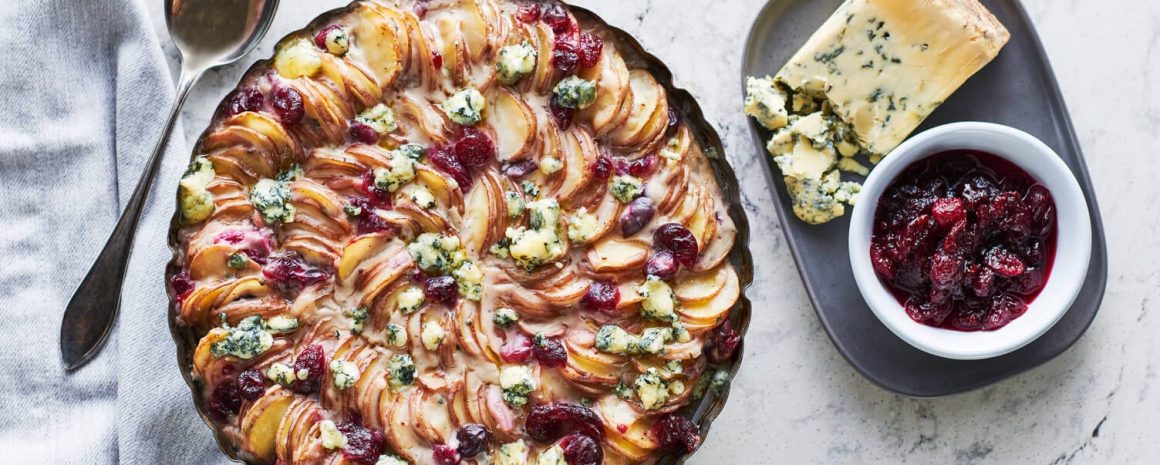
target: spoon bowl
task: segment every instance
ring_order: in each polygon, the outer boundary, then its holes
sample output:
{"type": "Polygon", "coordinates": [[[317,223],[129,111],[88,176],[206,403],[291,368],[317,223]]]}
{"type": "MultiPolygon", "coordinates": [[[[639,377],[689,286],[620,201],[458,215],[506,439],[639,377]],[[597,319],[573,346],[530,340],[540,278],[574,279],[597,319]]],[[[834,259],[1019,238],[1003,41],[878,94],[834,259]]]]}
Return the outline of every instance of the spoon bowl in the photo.
{"type": "Polygon", "coordinates": [[[173,104],[158,141],[132,196],[99,256],[72,297],[65,311],[61,327],[60,342],[62,357],[66,371],[79,368],[99,352],[111,331],[119,309],[121,290],[139,218],[167,142],[181,108],[193,85],[207,70],[234,62],[249,53],[265,35],[277,9],[278,0],[167,0],[164,11],[168,30],[181,56],[180,74],[173,104]]]}

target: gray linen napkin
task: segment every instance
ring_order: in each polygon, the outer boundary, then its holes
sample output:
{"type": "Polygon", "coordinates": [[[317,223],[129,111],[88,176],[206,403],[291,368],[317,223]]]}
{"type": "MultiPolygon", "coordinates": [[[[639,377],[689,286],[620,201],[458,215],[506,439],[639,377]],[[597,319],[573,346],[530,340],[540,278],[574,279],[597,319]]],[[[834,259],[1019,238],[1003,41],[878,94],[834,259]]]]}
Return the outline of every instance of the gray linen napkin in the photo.
{"type": "Polygon", "coordinates": [[[164,240],[177,180],[189,156],[177,129],[146,210],[127,277],[120,320],[109,345],[95,360],[74,375],[64,374],[58,348],[59,321],[70,296],[95,258],[135,186],[173,96],[173,83],[143,0],[68,1],[3,0],[0,9],[0,171],[0,345],[0,464],[199,464],[226,463],[193,409],[188,392],[177,372],[173,344],[167,330],[162,270],[169,256],[164,240]]]}

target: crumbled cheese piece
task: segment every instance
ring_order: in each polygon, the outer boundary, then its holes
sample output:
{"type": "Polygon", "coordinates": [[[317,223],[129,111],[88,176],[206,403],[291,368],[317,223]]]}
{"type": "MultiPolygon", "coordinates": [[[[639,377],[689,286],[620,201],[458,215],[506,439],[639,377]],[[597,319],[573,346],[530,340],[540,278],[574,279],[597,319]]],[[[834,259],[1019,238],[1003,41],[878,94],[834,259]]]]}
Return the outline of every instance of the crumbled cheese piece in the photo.
{"type": "Polygon", "coordinates": [[[415,178],[414,160],[405,154],[395,151],[389,152],[387,167],[376,167],[373,171],[375,187],[390,192],[395,192],[402,186],[415,178]]]}
{"type": "Polygon", "coordinates": [[[788,115],[786,111],[786,94],[775,85],[772,78],[768,77],[760,79],[748,76],[746,85],[747,93],[744,104],[744,114],[754,117],[762,126],[772,130],[780,128],[787,124],[788,115]]]}
{"type": "Polygon", "coordinates": [[[419,161],[425,153],[425,148],[421,145],[414,143],[408,143],[399,147],[394,151],[414,161],[419,161]]]}
{"type": "Polygon", "coordinates": [[[258,181],[251,190],[250,200],[255,209],[260,213],[265,221],[271,224],[292,222],[295,214],[295,207],[290,203],[291,197],[291,192],[287,182],[264,178],[258,181]]]}
{"type": "Polygon", "coordinates": [[[425,296],[423,290],[415,286],[410,286],[399,292],[396,302],[398,310],[405,315],[410,314],[418,310],[425,302],[425,296]]]}
{"type": "Polygon", "coordinates": [[[684,383],[680,380],[673,380],[668,383],[668,390],[670,394],[674,396],[678,396],[682,395],[685,391],[685,387],[684,383]]]}
{"type": "Polygon", "coordinates": [[[533,182],[529,180],[525,180],[521,182],[521,190],[527,195],[533,197],[537,197],[540,192],[540,188],[533,182]]]}
{"type": "Polygon", "coordinates": [[[284,333],[296,330],[299,326],[299,322],[297,318],[290,316],[282,315],[278,315],[268,319],[265,323],[265,325],[270,331],[278,333],[284,333]]]}
{"type": "Polygon", "coordinates": [[[279,74],[288,79],[312,76],[318,72],[322,65],[322,61],[315,47],[307,39],[302,39],[288,45],[277,52],[274,59],[274,68],[279,74]]]}
{"type": "Polygon", "coordinates": [[[332,420],[325,420],[320,423],[320,437],[324,448],[330,450],[340,449],[347,445],[347,439],[332,420]]]}
{"type": "Polygon", "coordinates": [[[340,390],[346,389],[352,387],[357,381],[361,375],[357,367],[354,363],[343,360],[332,360],[329,365],[331,375],[334,386],[340,390]]]}
{"type": "Polygon", "coordinates": [[[390,346],[396,348],[401,348],[406,346],[408,336],[405,328],[398,324],[391,323],[385,327],[386,343],[390,346]]]}
{"type": "Polygon", "coordinates": [[[482,270],[470,261],[464,261],[463,264],[452,272],[452,276],[456,279],[460,295],[469,300],[478,301],[482,298],[482,281],[484,276],[482,270]]]}
{"type": "Polygon", "coordinates": [[[500,82],[507,85],[513,84],[526,75],[534,71],[537,55],[535,48],[526,42],[521,44],[504,46],[500,49],[496,65],[496,69],[500,82]]]}
{"type": "Polygon", "coordinates": [[[198,223],[207,219],[213,212],[215,207],[213,194],[207,190],[208,185],[212,182],[216,175],[211,162],[205,156],[198,156],[192,161],[179,184],[179,204],[183,219],[188,223],[198,223]]]}
{"type": "Polygon", "coordinates": [[[266,373],[267,378],[276,383],[284,386],[288,386],[294,383],[296,376],[293,369],[290,366],[280,363],[275,362],[270,366],[266,373]]]}
{"type": "Polygon", "coordinates": [[[388,362],[388,368],[390,379],[390,385],[395,388],[412,384],[415,378],[416,368],[412,358],[406,354],[394,354],[388,362]]]}
{"type": "Polygon", "coordinates": [[[635,344],[633,336],[619,326],[611,324],[606,324],[599,329],[595,336],[595,347],[601,351],[614,354],[624,354],[629,352],[635,344]]]}
{"type": "Polygon", "coordinates": [[[436,206],[436,198],[430,190],[424,186],[418,186],[411,191],[411,200],[418,206],[425,209],[430,209],[436,206]]]}
{"type": "Polygon", "coordinates": [[[551,175],[559,171],[564,167],[563,163],[560,159],[549,156],[541,158],[538,169],[543,175],[551,175]]]}
{"type": "Polygon", "coordinates": [[[564,249],[556,232],[550,229],[530,230],[522,228],[508,228],[505,234],[509,243],[506,252],[512,258],[522,267],[527,270],[531,270],[538,266],[555,260],[563,255],[564,249]]]}
{"type": "Polygon", "coordinates": [[[384,134],[392,132],[397,129],[397,123],[393,111],[386,104],[380,103],[364,111],[357,116],[355,120],[370,127],[380,134],[384,134]]]}
{"type": "Polygon", "coordinates": [[[654,328],[645,329],[635,345],[635,352],[657,355],[664,351],[664,344],[672,340],[672,328],[654,328]]]}
{"type": "Polygon", "coordinates": [[[647,371],[639,375],[634,382],[635,389],[637,396],[640,400],[641,404],[646,410],[650,410],[660,408],[668,401],[669,395],[668,387],[655,368],[649,368],[647,371]]]}
{"type": "Polygon", "coordinates": [[[460,242],[457,236],[446,236],[436,233],[423,233],[406,247],[412,256],[417,266],[425,272],[443,274],[449,273],[463,263],[466,257],[465,252],[460,249],[460,242]]]}
{"type": "Polygon", "coordinates": [[[529,224],[532,229],[548,229],[555,230],[558,224],[560,210],[558,201],[555,199],[542,199],[525,204],[530,213],[529,224]]]}
{"type": "Polygon", "coordinates": [[[512,191],[505,191],[504,196],[509,218],[517,218],[523,214],[526,206],[522,197],[518,192],[512,191]]]}
{"type": "Polygon", "coordinates": [[[343,315],[353,320],[351,327],[351,331],[355,333],[361,333],[364,328],[365,322],[369,316],[368,308],[364,307],[359,307],[343,311],[343,315]]]}
{"type": "Polygon", "coordinates": [[[325,49],[330,53],[334,55],[341,56],[345,55],[349,50],[349,37],[346,31],[342,28],[337,27],[333,27],[328,29],[324,39],[325,49]]]}
{"type": "Polygon", "coordinates": [[[500,375],[500,385],[503,391],[503,398],[505,402],[514,407],[521,407],[527,403],[529,394],[536,389],[536,381],[533,375],[530,367],[522,365],[510,365],[502,368],[500,375]]]}
{"type": "Polygon", "coordinates": [[[521,439],[514,442],[504,444],[498,447],[494,460],[494,465],[526,465],[528,449],[524,441],[521,439]]]}
{"type": "Polygon", "coordinates": [[[480,92],[473,88],[466,88],[457,92],[441,104],[441,108],[452,122],[465,126],[473,126],[482,120],[486,105],[486,101],[480,92]]]}
{"type": "Polygon", "coordinates": [[[536,461],[536,465],[568,465],[565,459],[563,450],[560,445],[556,444],[540,453],[536,461]]]}
{"type": "Polygon", "coordinates": [[[226,333],[224,338],[213,343],[210,348],[211,354],[215,357],[220,358],[228,355],[247,360],[255,357],[263,353],[273,345],[273,337],[264,325],[260,316],[252,316],[244,319],[234,328],[223,324],[223,328],[226,333]]]}
{"type": "Polygon", "coordinates": [[[410,465],[410,463],[403,459],[399,457],[392,454],[384,454],[379,457],[375,464],[376,465],[410,465]]]}
{"type": "Polygon", "coordinates": [[[675,308],[676,302],[675,294],[669,285],[662,280],[654,276],[649,276],[643,284],[637,290],[645,298],[641,303],[641,313],[644,318],[653,320],[670,322],[676,320],[675,308]]]}
{"type": "Polygon", "coordinates": [[[493,319],[494,323],[499,326],[505,328],[509,327],[519,320],[519,314],[511,308],[504,307],[496,310],[493,319]]]}
{"type": "Polygon", "coordinates": [[[578,109],[583,109],[591,105],[596,100],[596,86],[594,82],[588,81],[573,75],[562,79],[555,87],[553,91],[556,103],[565,108],[578,109]]]}
{"type": "Polygon", "coordinates": [[[577,212],[568,219],[568,236],[571,241],[576,242],[583,242],[592,238],[597,232],[599,225],[596,217],[588,212],[586,207],[581,207],[577,212]]]}
{"type": "Polygon", "coordinates": [[[446,334],[444,329],[437,321],[429,321],[423,324],[420,336],[424,347],[429,351],[433,351],[437,350],[443,341],[446,334]]]}
{"type": "Polygon", "coordinates": [[[680,140],[675,137],[668,140],[665,146],[660,149],[658,153],[663,158],[672,162],[678,162],[682,159],[681,144],[680,140]]]}
{"type": "Polygon", "coordinates": [[[631,201],[642,194],[644,190],[642,181],[635,177],[628,175],[619,175],[612,178],[610,187],[612,195],[623,203],[627,203],[631,201]]]}

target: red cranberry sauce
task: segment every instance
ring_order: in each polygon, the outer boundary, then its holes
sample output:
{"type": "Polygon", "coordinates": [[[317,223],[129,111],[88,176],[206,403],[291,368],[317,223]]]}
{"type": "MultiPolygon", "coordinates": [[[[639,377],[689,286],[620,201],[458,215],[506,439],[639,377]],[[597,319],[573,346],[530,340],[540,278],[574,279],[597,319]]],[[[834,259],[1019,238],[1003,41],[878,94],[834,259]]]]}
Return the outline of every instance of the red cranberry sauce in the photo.
{"type": "Polygon", "coordinates": [[[913,320],[931,326],[963,331],[994,330],[1004,326],[1024,313],[1030,303],[1044,287],[1054,259],[1056,236],[1055,206],[1049,191],[1019,167],[997,156],[975,151],[956,150],[937,154],[912,164],[885,190],[876,209],[870,255],[875,272],[898,299],[913,320]]]}

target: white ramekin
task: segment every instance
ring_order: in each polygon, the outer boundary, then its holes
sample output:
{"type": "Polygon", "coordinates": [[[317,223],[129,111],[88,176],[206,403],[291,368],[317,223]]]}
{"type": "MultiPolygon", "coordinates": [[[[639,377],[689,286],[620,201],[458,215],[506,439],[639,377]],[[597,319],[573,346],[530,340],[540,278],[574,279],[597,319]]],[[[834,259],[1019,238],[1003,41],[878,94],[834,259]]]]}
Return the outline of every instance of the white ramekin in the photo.
{"type": "Polygon", "coordinates": [[[1020,130],[997,124],[977,122],[961,122],[939,126],[912,137],[889,154],[873,171],[866,181],[852,214],[849,235],[849,251],[854,277],[864,299],[880,321],[899,337],[915,347],[931,354],[951,359],[972,360],[996,357],[1019,349],[1044,334],[1066,313],[1080,291],[1088,270],[1091,251],[1091,223],[1083,192],[1071,171],[1054,151],[1038,139],[1020,130]],[[883,192],[899,173],[916,161],[940,152],[956,149],[978,150],[999,156],[1019,166],[1051,191],[1056,207],[1058,232],[1054,263],[1044,288],[1025,313],[1000,329],[992,331],[963,332],[927,326],[913,321],[873,271],[869,256],[874,213],[883,192]]]}

